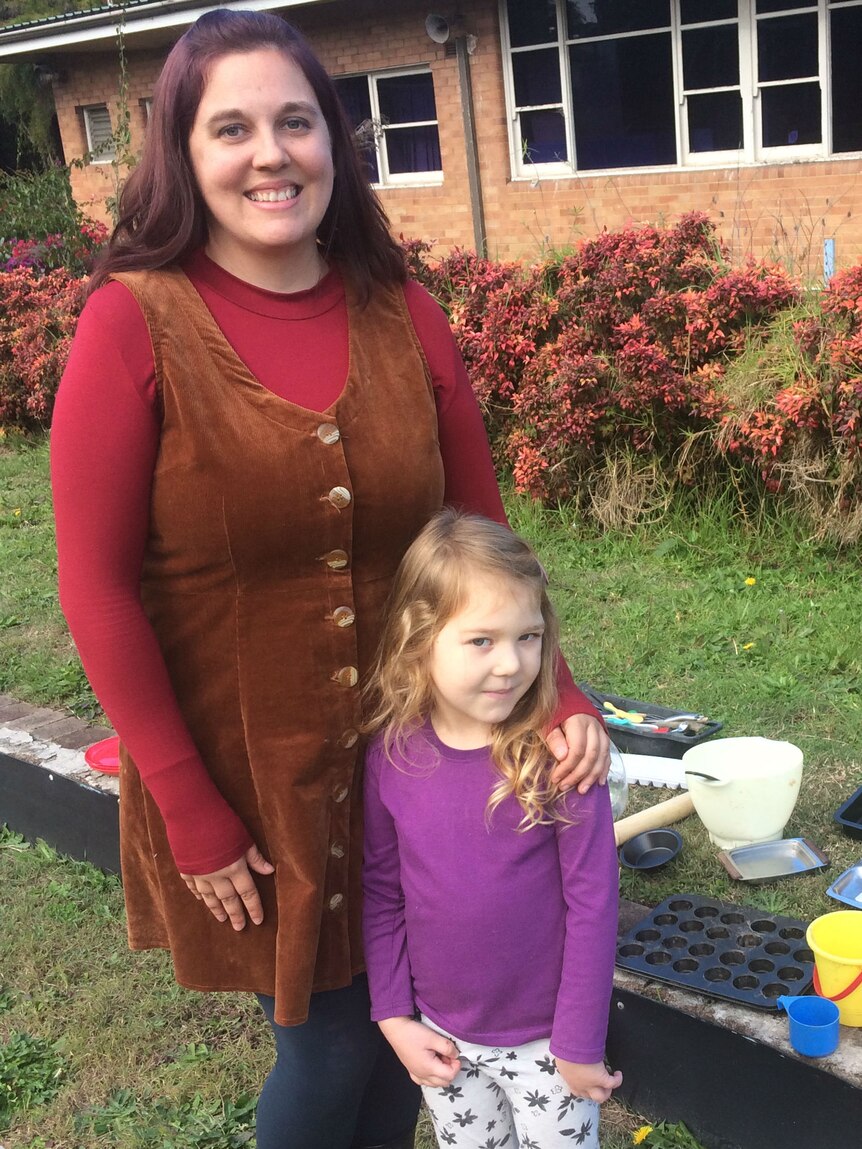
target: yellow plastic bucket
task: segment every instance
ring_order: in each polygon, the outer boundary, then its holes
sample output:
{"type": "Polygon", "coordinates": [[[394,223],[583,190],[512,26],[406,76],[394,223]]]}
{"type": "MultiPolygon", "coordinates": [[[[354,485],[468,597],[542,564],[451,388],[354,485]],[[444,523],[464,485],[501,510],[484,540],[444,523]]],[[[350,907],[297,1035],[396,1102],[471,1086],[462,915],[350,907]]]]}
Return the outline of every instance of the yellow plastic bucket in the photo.
{"type": "Polygon", "coordinates": [[[820,996],[830,999],[838,1006],[840,1023],[847,1026],[862,1027],[862,913],[853,910],[832,912],[817,918],[807,927],[807,940],[815,958],[815,989],[820,996]]]}

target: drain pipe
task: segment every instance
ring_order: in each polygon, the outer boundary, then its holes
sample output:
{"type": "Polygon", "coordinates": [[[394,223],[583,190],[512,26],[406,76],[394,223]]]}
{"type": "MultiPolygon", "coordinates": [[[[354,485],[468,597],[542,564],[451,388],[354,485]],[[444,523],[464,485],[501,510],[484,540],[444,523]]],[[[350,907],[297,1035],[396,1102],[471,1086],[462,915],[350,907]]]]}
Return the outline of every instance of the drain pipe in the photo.
{"type": "Polygon", "coordinates": [[[476,37],[471,35],[462,35],[455,38],[456,55],[458,64],[470,199],[474,236],[474,243],[477,254],[483,258],[487,257],[488,251],[479,163],[470,64],[470,57],[476,46],[476,37]]]}

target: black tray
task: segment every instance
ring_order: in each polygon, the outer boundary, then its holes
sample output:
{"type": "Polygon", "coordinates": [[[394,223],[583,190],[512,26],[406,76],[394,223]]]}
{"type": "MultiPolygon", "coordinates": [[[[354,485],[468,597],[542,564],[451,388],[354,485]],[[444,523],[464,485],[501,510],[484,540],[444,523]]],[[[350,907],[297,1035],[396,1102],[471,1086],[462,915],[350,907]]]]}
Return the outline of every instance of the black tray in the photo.
{"type": "Polygon", "coordinates": [[[651,914],[618,939],[616,965],[640,974],[711,996],[765,1010],[778,1011],[778,997],[802,995],[812,986],[815,959],[806,942],[806,923],[749,906],[731,904],[698,894],[675,894],[656,907],[651,914]]]}
{"type": "Polygon", "coordinates": [[[834,819],[846,834],[854,838],[862,839],[862,785],[858,790],[838,808],[834,815],[834,819]]]}
{"type": "MultiPolygon", "coordinates": [[[[615,746],[624,753],[654,755],[680,759],[686,750],[709,739],[722,729],[723,723],[710,720],[702,731],[693,734],[682,732],[663,733],[639,730],[637,726],[625,727],[607,724],[608,733],[615,746]]],[[[607,700],[619,709],[653,714],[660,717],[669,717],[688,712],[685,707],[668,707],[602,692],[585,683],[579,683],[580,688],[594,704],[599,712],[606,715],[603,704],[607,700]]]]}

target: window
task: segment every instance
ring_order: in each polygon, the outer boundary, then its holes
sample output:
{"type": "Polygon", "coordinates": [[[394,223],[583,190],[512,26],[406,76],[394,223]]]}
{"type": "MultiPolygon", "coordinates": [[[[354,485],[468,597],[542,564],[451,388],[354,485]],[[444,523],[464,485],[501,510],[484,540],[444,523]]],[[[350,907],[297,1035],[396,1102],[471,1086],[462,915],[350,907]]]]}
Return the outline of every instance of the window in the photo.
{"type": "Polygon", "coordinates": [[[112,163],[116,157],[116,148],[109,111],[106,103],[82,108],[82,111],[87,140],[87,147],[90,163],[112,163]]]}
{"type": "Polygon", "coordinates": [[[522,176],[616,169],[795,159],[862,151],[862,72],[857,57],[862,38],[862,0],[500,0],[514,172],[522,176]]]}
{"type": "Polygon", "coordinates": [[[443,177],[432,75],[428,69],[401,72],[390,72],[335,78],[335,83],[349,120],[354,128],[368,168],[369,181],[384,186],[403,184],[437,182],[443,177]]]}

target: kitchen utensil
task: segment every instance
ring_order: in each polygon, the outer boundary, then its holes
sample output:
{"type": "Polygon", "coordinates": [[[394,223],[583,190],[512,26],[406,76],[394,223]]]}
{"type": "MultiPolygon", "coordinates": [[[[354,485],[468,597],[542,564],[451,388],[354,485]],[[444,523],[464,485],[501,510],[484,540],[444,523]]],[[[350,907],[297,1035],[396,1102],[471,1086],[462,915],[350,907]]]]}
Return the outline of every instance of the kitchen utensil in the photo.
{"type": "Polygon", "coordinates": [[[628,783],[687,790],[688,786],[681,759],[652,755],[623,753],[621,755],[628,783]]]}
{"type": "Polygon", "coordinates": [[[619,851],[619,859],[622,865],[632,869],[644,871],[660,868],[675,858],[682,848],[682,839],[678,832],[671,829],[664,828],[642,832],[626,842],[619,851]]]}
{"type": "Polygon", "coordinates": [[[687,748],[701,743],[721,730],[722,723],[707,719],[702,715],[694,715],[693,720],[681,706],[668,707],[602,692],[586,683],[581,683],[580,687],[601,713],[606,713],[604,706],[606,700],[621,711],[644,714],[645,718],[642,724],[617,723],[609,722],[608,727],[611,738],[621,751],[636,754],[659,755],[680,759],[687,748]],[[688,729],[663,729],[672,722],[681,719],[686,720],[688,729]],[[656,725],[656,730],[643,728],[656,725]]]}
{"type": "Polygon", "coordinates": [[[616,964],[650,978],[668,982],[713,997],[726,999],[758,1009],[776,1011],[779,997],[802,995],[811,985],[814,973],[814,955],[805,940],[805,922],[765,912],[762,908],[732,904],[698,894],[686,893],[670,896],[618,940],[616,964]]]}
{"type": "Polygon", "coordinates": [[[812,843],[804,838],[792,838],[769,842],[763,842],[722,852],[718,855],[718,859],[733,879],[752,883],[769,882],[780,878],[817,871],[829,865],[829,858],[812,843]]]}
{"type": "Polygon", "coordinates": [[[119,774],[119,738],[115,735],[88,746],[84,753],[85,762],[92,769],[106,774],[115,775],[119,774]]]}
{"type": "Polygon", "coordinates": [[[849,868],[839,875],[827,890],[827,895],[856,908],[862,909],[862,861],[849,868]]]}
{"type": "Polygon", "coordinates": [[[628,816],[615,823],[615,842],[618,847],[643,831],[662,828],[689,815],[695,808],[688,793],[679,795],[656,804],[650,808],[628,816]]]}
{"type": "Polygon", "coordinates": [[[789,1034],[791,1043],[794,1049],[805,1056],[820,1057],[829,1055],[837,1048],[839,1037],[839,1009],[833,1002],[817,997],[793,997],[783,996],[778,999],[779,1005],[786,1010],[789,1020],[789,1034]]]}
{"type": "Polygon", "coordinates": [[[696,746],[686,752],[683,761],[696,811],[706,827],[713,843],[726,850],[759,842],[780,839],[798,797],[803,761],[802,751],[791,743],[759,737],[736,737],[718,740],[696,746]],[[697,774],[709,774],[718,780],[709,781],[697,774]]]}
{"type": "Polygon", "coordinates": [[[855,793],[842,804],[834,814],[834,819],[841,827],[844,833],[854,838],[862,838],[862,786],[860,786],[855,793]]]}

